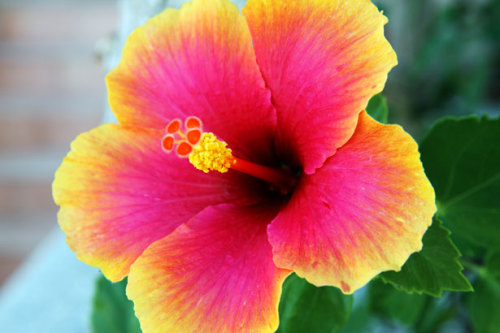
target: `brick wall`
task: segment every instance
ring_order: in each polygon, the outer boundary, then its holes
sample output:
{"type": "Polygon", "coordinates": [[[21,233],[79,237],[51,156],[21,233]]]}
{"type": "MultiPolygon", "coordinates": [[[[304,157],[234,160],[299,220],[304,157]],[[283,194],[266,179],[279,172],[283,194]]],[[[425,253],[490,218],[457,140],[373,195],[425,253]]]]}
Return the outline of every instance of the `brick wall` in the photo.
{"type": "Polygon", "coordinates": [[[0,285],[12,271],[56,223],[57,208],[52,201],[50,185],[56,168],[69,148],[69,144],[76,135],[99,124],[106,104],[105,73],[100,63],[96,46],[111,36],[117,24],[117,11],[115,1],[109,0],[37,0],[20,0],[14,1],[0,0],[0,285]]]}

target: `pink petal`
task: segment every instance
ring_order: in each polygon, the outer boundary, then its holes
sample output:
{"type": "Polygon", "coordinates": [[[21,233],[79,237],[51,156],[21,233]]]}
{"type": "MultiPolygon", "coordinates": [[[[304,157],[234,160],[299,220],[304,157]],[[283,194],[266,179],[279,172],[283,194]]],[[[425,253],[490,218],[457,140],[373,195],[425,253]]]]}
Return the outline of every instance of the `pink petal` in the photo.
{"type": "Polygon", "coordinates": [[[226,0],[196,1],[184,4],[180,10],[168,9],[148,21],[130,36],[125,46],[121,62],[107,77],[110,103],[119,123],[161,129],[173,118],[185,118],[192,115],[199,117],[204,122],[204,129],[213,132],[228,144],[240,157],[250,159],[256,162],[264,162],[274,156],[272,151],[276,117],[270,102],[270,93],[266,88],[255,59],[251,38],[245,19],[234,5],[226,0]]]}
{"type": "Polygon", "coordinates": [[[351,139],[313,175],[303,177],[289,203],[271,224],[268,229],[269,239],[273,247],[274,261],[280,267],[293,270],[316,285],[332,285],[340,288],[347,293],[352,293],[379,273],[386,270],[399,270],[411,253],[420,250],[422,236],[430,224],[436,208],[433,188],[425,176],[419,157],[418,147],[411,137],[398,126],[379,124],[363,112],[360,116],[357,129],[351,139]]]}
{"type": "Polygon", "coordinates": [[[144,333],[159,332],[274,332],[278,325],[278,306],[282,282],[290,272],[276,268],[273,262],[271,247],[268,242],[266,232],[266,224],[277,214],[277,207],[256,206],[252,207],[238,207],[230,205],[221,205],[205,209],[186,224],[179,227],[175,232],[150,246],[131,268],[127,294],[135,303],[135,310],[144,333]]]}
{"type": "Polygon", "coordinates": [[[270,0],[250,0],[243,10],[251,31],[258,63],[267,84],[272,93],[273,102],[278,114],[278,151],[285,154],[285,158],[303,167],[305,172],[311,174],[318,167],[351,137],[359,114],[366,106],[370,97],[383,89],[388,71],[397,64],[395,53],[383,35],[383,27],[387,20],[369,0],[348,1],[340,0],[296,0],[292,1],[270,0]]]}
{"type": "Polygon", "coordinates": [[[108,124],[81,135],[73,142],[71,151],[64,160],[57,172],[53,186],[53,193],[56,203],[61,206],[58,218],[60,226],[66,234],[68,244],[76,253],[79,259],[90,265],[99,267],[111,281],[119,281],[128,273],[129,267],[142,252],[153,242],[164,237],[208,205],[229,202],[249,203],[259,200],[258,193],[243,176],[233,173],[223,175],[218,173],[205,174],[195,169],[187,161],[161,152],[160,141],[163,133],[155,130],[124,128],[118,125],[108,124]]]}

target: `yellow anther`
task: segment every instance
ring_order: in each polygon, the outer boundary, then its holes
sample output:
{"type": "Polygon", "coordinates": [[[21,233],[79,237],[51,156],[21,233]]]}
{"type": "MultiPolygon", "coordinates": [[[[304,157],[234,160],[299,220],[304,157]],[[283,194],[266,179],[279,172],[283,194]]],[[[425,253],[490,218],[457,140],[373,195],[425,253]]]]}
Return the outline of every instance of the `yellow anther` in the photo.
{"type": "Polygon", "coordinates": [[[189,161],[194,167],[207,173],[212,170],[215,170],[223,173],[227,172],[236,161],[231,153],[231,149],[227,148],[227,143],[220,140],[212,133],[206,132],[202,134],[199,142],[194,146],[192,151],[189,155],[189,161]]]}

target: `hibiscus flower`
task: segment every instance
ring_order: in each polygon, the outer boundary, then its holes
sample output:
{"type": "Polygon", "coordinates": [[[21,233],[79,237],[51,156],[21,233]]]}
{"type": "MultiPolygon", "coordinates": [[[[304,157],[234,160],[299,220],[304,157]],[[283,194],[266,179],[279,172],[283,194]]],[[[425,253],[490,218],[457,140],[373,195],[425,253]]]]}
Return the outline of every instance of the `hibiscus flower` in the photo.
{"type": "Polygon", "coordinates": [[[423,171],[415,141],[398,126],[379,124],[363,111],[370,97],[382,90],[389,70],[396,65],[396,55],[382,33],[386,19],[369,0],[249,0],[242,13],[227,0],[196,0],[177,10],[167,9],[133,32],[126,44],[120,64],[107,77],[110,104],[120,124],[105,124],[77,138],[56,174],[53,189],[55,201],[60,207],[58,220],[79,260],[100,268],[107,278],[116,282],[128,276],[127,296],[134,301],[143,332],[273,332],[278,326],[278,305],[283,280],[293,271],[317,286],[338,286],[345,294],[354,292],[383,270],[398,270],[412,253],[421,249],[421,239],[435,211],[434,192],[423,171]]]}

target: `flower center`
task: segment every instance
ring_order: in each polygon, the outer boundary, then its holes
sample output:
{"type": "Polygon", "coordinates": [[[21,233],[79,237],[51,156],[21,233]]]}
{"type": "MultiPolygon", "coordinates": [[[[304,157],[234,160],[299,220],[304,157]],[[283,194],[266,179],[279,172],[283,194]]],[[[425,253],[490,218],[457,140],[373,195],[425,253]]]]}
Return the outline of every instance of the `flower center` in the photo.
{"type": "Polygon", "coordinates": [[[182,129],[182,123],[180,119],[174,119],[170,121],[166,127],[165,134],[162,139],[162,148],[164,152],[169,153],[174,151],[179,158],[188,158],[190,163],[196,168],[206,173],[213,171],[217,171],[221,173],[226,173],[231,169],[258,178],[267,182],[277,188],[282,194],[286,194],[291,190],[295,183],[295,179],[286,173],[286,169],[277,169],[261,165],[233,156],[231,149],[227,147],[227,143],[219,139],[212,132],[203,132],[203,127],[202,122],[198,117],[190,116],[185,120],[184,125],[185,130],[182,129]]]}

